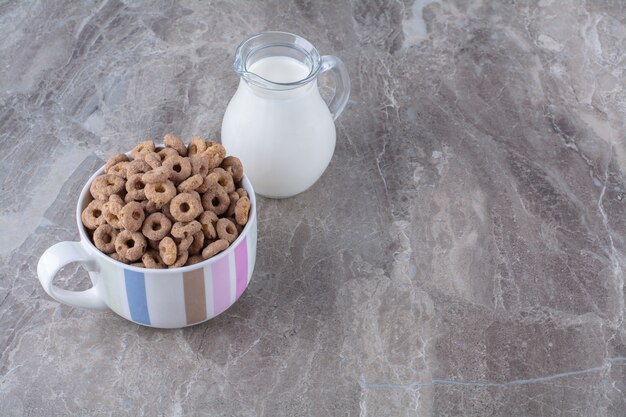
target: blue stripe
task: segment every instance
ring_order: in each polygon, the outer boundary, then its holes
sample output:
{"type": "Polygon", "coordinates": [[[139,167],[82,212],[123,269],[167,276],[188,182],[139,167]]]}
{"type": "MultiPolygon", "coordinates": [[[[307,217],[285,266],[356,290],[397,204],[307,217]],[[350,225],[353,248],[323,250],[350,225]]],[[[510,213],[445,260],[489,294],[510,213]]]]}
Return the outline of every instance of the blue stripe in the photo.
{"type": "Polygon", "coordinates": [[[129,308],[132,320],[140,324],[151,325],[150,320],[147,303],[144,274],[124,269],[125,283],[129,308]]]}

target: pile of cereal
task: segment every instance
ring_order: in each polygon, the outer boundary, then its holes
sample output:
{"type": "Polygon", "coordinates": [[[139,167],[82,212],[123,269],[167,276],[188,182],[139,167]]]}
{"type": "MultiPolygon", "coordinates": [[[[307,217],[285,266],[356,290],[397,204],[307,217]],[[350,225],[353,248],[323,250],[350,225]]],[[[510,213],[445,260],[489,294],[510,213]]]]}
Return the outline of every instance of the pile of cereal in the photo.
{"type": "Polygon", "coordinates": [[[94,199],[81,213],[82,223],[90,232],[94,245],[104,253],[117,260],[135,266],[149,268],[171,268],[194,264],[209,258],[226,249],[238,236],[247,222],[251,204],[247,192],[242,186],[243,168],[239,159],[233,156],[227,156],[223,145],[194,136],[187,147],[179,137],[169,134],[164,137],[164,148],[157,148],[152,140],[141,142],[132,150],[130,159],[124,154],[115,155],[106,163],[103,174],[95,178],[90,187],[90,192],[94,199]]]}

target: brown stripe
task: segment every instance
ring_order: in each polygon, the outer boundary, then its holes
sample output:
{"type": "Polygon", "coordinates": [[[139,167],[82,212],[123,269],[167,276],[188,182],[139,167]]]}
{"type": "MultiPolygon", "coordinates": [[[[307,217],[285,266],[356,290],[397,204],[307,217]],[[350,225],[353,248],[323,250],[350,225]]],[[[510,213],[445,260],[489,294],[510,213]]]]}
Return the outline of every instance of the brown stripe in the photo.
{"type": "Polygon", "coordinates": [[[207,320],[204,275],[204,271],[202,267],[185,273],[183,275],[185,306],[187,324],[192,324],[207,320]]]}

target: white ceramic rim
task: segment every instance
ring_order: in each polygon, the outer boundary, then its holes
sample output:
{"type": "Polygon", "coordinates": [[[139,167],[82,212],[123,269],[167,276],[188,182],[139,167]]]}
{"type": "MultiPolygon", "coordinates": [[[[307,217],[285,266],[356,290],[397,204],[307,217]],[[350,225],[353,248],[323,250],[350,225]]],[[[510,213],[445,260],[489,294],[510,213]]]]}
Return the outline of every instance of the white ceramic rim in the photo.
{"type": "Polygon", "coordinates": [[[92,175],[84,186],[79,197],[76,208],[76,219],[81,240],[90,250],[103,259],[125,269],[138,272],[154,274],[159,275],[191,271],[192,270],[202,268],[215,262],[231,253],[238,245],[249,233],[251,226],[256,220],[256,198],[251,183],[245,175],[242,180],[243,187],[248,193],[251,204],[250,215],[247,223],[242,231],[237,238],[227,249],[212,257],[192,265],[169,269],[170,268],[142,268],[123,263],[114,259],[100,251],[93,243],[87,234],[81,218],[82,208],[86,199],[90,194],[89,188],[94,179],[104,171],[104,164],[92,175]]]}

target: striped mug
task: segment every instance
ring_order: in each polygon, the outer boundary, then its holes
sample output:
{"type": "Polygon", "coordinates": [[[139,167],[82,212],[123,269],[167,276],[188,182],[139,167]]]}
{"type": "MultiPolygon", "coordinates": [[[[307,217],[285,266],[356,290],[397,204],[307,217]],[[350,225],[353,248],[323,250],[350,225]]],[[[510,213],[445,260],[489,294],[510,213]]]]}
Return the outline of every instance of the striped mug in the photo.
{"type": "Polygon", "coordinates": [[[75,307],[97,310],[105,310],[109,308],[119,315],[131,321],[145,326],[161,328],[179,328],[201,323],[218,315],[230,307],[240,297],[250,281],[255,263],[257,236],[256,201],[253,188],[245,176],[242,183],[249,195],[251,205],[249,221],[237,239],[223,252],[198,264],[172,269],[148,269],[127,265],[113,259],[99,251],[90,240],[81,221],[81,212],[91,200],[89,186],[96,176],[102,174],[102,167],[90,179],[81,192],[76,210],[76,219],[80,236],[80,242],[60,242],[47,249],[40,258],[37,268],[38,277],[46,293],[59,302],[75,307]],[[73,262],[79,262],[88,272],[93,286],[85,291],[72,291],[60,288],[53,284],[53,278],[62,267],[73,262]]]}

